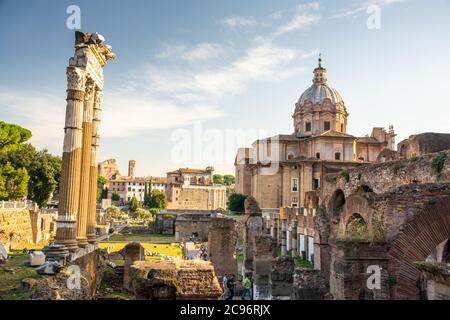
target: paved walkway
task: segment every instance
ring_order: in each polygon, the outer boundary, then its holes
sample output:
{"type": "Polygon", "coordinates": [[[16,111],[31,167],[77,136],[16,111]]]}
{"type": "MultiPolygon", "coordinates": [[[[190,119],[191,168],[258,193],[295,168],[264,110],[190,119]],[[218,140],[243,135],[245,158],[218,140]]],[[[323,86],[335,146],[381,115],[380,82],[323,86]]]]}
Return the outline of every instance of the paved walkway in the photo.
{"type": "Polygon", "coordinates": [[[101,242],[108,239],[111,235],[116,234],[123,230],[127,225],[126,223],[124,224],[122,224],[116,227],[114,232],[112,234],[108,234],[97,237],[96,241],[99,242],[101,242]]]}

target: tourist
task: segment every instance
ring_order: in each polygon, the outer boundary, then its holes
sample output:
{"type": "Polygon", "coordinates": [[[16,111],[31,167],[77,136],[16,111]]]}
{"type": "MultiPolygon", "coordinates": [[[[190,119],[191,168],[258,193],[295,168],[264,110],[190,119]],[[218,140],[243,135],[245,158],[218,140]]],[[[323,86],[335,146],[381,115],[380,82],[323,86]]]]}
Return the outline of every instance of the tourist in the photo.
{"type": "Polygon", "coordinates": [[[252,300],[252,284],[250,279],[249,279],[246,275],[243,281],[244,288],[242,296],[242,299],[243,301],[248,294],[249,299],[252,300]]]}
{"type": "Polygon", "coordinates": [[[224,292],[227,288],[227,284],[228,278],[226,273],[223,277],[222,282],[222,286],[224,290],[224,292]]]}
{"type": "Polygon", "coordinates": [[[229,291],[229,295],[227,299],[228,300],[233,300],[234,294],[234,275],[232,275],[228,278],[227,283],[227,288],[229,291]]]}

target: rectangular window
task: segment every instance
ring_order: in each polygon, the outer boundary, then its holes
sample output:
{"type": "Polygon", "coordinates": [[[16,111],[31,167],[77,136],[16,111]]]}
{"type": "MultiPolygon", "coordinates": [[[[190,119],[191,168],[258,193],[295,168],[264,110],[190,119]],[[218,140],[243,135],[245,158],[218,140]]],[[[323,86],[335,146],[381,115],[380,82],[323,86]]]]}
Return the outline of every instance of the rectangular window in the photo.
{"type": "Polygon", "coordinates": [[[310,132],[311,130],[311,122],[306,122],[305,129],[306,132],[310,132]]]}
{"type": "Polygon", "coordinates": [[[316,158],[320,159],[320,153],[316,153],[316,158]]]}
{"type": "Polygon", "coordinates": [[[324,124],[324,131],[326,131],[330,130],[331,126],[330,127],[330,122],[329,121],[325,121],[324,124]]]}
{"type": "Polygon", "coordinates": [[[344,124],[341,124],[341,132],[344,132],[344,124]]]}
{"type": "Polygon", "coordinates": [[[298,179],[296,178],[292,178],[291,183],[291,191],[294,192],[298,192],[298,179]]]}
{"type": "Polygon", "coordinates": [[[341,153],[340,152],[336,152],[335,155],[335,160],[340,160],[341,158],[341,153]]]}
{"type": "Polygon", "coordinates": [[[319,183],[319,179],[313,179],[313,190],[317,190],[318,189],[320,185],[319,183]]]}
{"type": "Polygon", "coordinates": [[[291,205],[292,208],[298,208],[298,203],[293,202],[291,205]]]}

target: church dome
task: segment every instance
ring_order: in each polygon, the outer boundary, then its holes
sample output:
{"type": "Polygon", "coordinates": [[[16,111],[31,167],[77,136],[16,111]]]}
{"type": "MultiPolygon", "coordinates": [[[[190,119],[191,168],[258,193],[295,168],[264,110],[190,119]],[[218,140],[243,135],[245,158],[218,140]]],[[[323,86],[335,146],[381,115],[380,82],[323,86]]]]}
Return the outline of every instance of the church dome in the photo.
{"type": "Polygon", "coordinates": [[[322,67],[321,62],[321,58],[319,58],[319,66],[314,70],[314,74],[313,85],[306,90],[301,96],[298,102],[299,106],[302,106],[307,100],[313,104],[322,104],[325,99],[330,99],[331,103],[337,105],[335,104],[343,103],[343,100],[341,96],[338,91],[328,86],[327,82],[326,73],[326,69],[322,67]]]}

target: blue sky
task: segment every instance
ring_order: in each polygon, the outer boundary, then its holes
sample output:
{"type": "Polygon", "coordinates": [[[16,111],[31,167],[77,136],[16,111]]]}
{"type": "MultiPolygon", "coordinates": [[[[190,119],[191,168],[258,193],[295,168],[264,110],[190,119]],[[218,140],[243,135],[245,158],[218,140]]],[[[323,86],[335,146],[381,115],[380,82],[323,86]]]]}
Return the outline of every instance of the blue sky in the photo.
{"type": "Polygon", "coordinates": [[[232,173],[236,147],[248,146],[254,139],[277,133],[293,133],[292,115],[295,103],[303,91],[311,85],[312,71],[317,64],[318,53],[322,52],[330,85],[340,92],[350,113],[348,132],[357,136],[369,134],[374,126],[387,127],[392,124],[398,133],[397,142],[419,132],[449,132],[450,115],[448,99],[450,70],[450,0],[437,0],[265,1],[211,1],[203,0],[169,1],[46,1],[0,0],[0,119],[19,124],[33,131],[32,144],[58,154],[62,152],[66,81],[65,72],[69,57],[73,54],[74,31],[66,28],[67,6],[75,4],[81,8],[81,31],[102,33],[118,56],[105,67],[105,94],[101,128],[101,159],[116,158],[125,174],[128,159],[136,159],[138,175],[164,175],[168,171],[181,166],[202,167],[211,164],[221,173],[232,173]],[[373,4],[379,5],[381,16],[380,29],[372,30],[367,27],[367,8],[373,4]],[[196,137],[190,149],[192,156],[179,157],[192,137],[196,137]]]}

